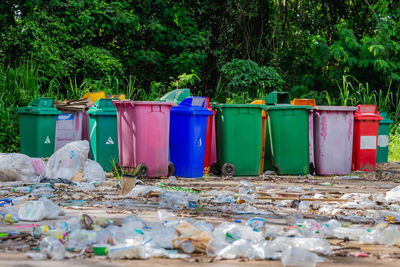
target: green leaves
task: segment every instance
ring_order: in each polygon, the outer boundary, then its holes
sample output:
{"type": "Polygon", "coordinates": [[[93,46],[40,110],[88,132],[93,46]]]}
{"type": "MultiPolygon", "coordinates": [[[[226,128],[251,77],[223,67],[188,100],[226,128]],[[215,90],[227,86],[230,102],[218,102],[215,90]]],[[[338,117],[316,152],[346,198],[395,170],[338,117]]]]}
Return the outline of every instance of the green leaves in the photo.
{"type": "Polygon", "coordinates": [[[232,61],[225,64],[220,68],[225,85],[230,93],[247,92],[250,97],[256,97],[260,94],[264,94],[269,90],[281,90],[285,82],[274,68],[270,67],[260,66],[252,60],[233,59],[232,61]]]}

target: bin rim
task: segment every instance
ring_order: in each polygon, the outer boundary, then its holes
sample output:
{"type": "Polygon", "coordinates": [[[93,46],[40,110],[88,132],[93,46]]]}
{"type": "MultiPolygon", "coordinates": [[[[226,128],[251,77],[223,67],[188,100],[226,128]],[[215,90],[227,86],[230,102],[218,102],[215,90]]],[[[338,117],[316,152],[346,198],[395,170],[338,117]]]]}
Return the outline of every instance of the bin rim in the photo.
{"type": "Polygon", "coordinates": [[[206,108],[198,107],[195,106],[191,107],[185,106],[181,106],[177,105],[179,106],[175,106],[171,109],[171,113],[180,114],[190,115],[194,115],[207,116],[214,115],[213,111],[211,111],[206,108]]]}
{"type": "Polygon", "coordinates": [[[266,107],[265,105],[257,104],[218,104],[216,105],[225,108],[258,108],[265,109],[266,107]]]}
{"type": "Polygon", "coordinates": [[[394,121],[386,118],[383,118],[382,121],[381,119],[379,123],[382,124],[392,124],[393,122],[394,121]]]}
{"type": "Polygon", "coordinates": [[[380,121],[380,124],[392,124],[393,122],[394,121],[390,119],[388,112],[384,111],[379,111],[379,115],[384,119],[380,121]]]}
{"type": "Polygon", "coordinates": [[[115,110],[111,108],[107,109],[98,109],[95,107],[91,107],[87,112],[87,114],[94,115],[117,115],[117,111],[115,107],[115,110]]]}
{"type": "Polygon", "coordinates": [[[384,119],[379,115],[377,114],[367,113],[362,113],[356,112],[354,116],[354,119],[357,120],[369,120],[380,121],[384,119]]]}
{"type": "Polygon", "coordinates": [[[40,108],[36,106],[27,106],[23,107],[20,107],[16,108],[17,113],[20,114],[25,114],[44,115],[58,115],[62,114],[62,112],[54,107],[55,108],[40,108]]]}
{"type": "Polygon", "coordinates": [[[312,108],[312,106],[306,105],[298,105],[284,104],[281,104],[277,105],[267,106],[267,112],[271,110],[285,110],[300,109],[311,110],[312,108]]]}
{"type": "Polygon", "coordinates": [[[357,107],[349,106],[316,106],[312,109],[324,111],[354,111],[354,112],[358,110],[358,108],[357,107]]]}
{"type": "Polygon", "coordinates": [[[164,102],[154,101],[132,101],[132,104],[135,105],[150,105],[167,106],[176,106],[177,104],[173,102],[167,102],[169,101],[164,102]]]}

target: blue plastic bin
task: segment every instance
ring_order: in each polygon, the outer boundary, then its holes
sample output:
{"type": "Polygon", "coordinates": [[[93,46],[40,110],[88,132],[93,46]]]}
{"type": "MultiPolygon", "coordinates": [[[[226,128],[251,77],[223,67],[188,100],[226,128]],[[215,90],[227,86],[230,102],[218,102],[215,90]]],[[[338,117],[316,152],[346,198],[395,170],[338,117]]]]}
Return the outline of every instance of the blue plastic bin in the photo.
{"type": "Polygon", "coordinates": [[[206,138],[207,122],[207,118],[213,113],[206,108],[205,107],[205,97],[187,97],[179,105],[171,109],[170,118],[170,161],[175,165],[175,175],[179,177],[194,178],[203,177],[204,159],[206,138]]]}

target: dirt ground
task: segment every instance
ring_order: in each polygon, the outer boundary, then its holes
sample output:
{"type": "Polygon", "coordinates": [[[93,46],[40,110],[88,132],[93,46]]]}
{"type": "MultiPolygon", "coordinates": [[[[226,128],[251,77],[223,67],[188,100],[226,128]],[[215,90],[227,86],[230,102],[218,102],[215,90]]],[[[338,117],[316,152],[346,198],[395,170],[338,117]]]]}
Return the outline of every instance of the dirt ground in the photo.
{"type": "MultiPolygon", "coordinates": [[[[400,163],[379,164],[377,172],[371,173],[356,172],[350,175],[357,176],[354,180],[337,177],[318,177],[314,176],[288,177],[272,175],[263,175],[259,177],[237,177],[231,178],[211,177],[207,180],[201,179],[178,179],[174,186],[198,189],[205,194],[212,190],[223,191],[235,191],[239,182],[244,179],[262,189],[257,191],[260,200],[248,203],[254,211],[219,210],[209,203],[204,203],[195,209],[189,209],[170,210],[182,218],[187,217],[208,222],[217,225],[221,222],[239,220],[243,222],[254,217],[261,217],[265,219],[265,224],[281,231],[288,226],[287,219],[294,213],[298,213],[298,198],[305,196],[311,196],[317,193],[327,199],[339,199],[347,193],[356,193],[369,194],[384,193],[400,184],[400,163]],[[286,201],[275,199],[285,197],[286,201]],[[297,188],[291,191],[287,191],[291,187],[297,188]],[[298,187],[304,190],[299,192],[298,187]]],[[[103,217],[112,219],[116,225],[122,224],[122,219],[128,215],[133,214],[145,220],[152,221],[156,220],[156,213],[159,209],[157,196],[150,196],[133,200],[129,197],[121,196],[117,191],[116,183],[114,178],[108,178],[106,182],[98,186],[91,192],[86,192],[70,190],[67,186],[61,186],[57,193],[50,199],[61,206],[66,214],[57,220],[62,221],[75,216],[86,214],[95,219],[103,217]]],[[[281,261],[248,261],[244,259],[234,260],[219,260],[200,254],[192,254],[190,259],[181,260],[163,259],[135,260],[111,260],[103,256],[94,256],[89,252],[81,256],[76,253],[68,253],[68,259],[56,262],[48,260],[36,261],[27,258],[25,254],[38,246],[38,240],[22,238],[14,240],[3,240],[0,244],[0,266],[87,266],[91,265],[104,266],[185,266],[189,265],[202,266],[282,266],[281,261]]],[[[335,252],[333,256],[324,256],[325,262],[316,264],[318,266],[400,266],[400,250],[398,246],[364,245],[357,241],[330,239],[335,252]],[[368,257],[352,257],[352,252],[368,252],[368,257]]],[[[304,218],[313,218],[319,220],[328,220],[334,217],[346,222],[346,216],[357,215],[367,218],[371,211],[356,209],[345,210],[333,215],[322,214],[319,210],[310,210],[303,213],[304,218]]],[[[19,222],[13,225],[0,222],[0,233],[15,230],[14,226],[32,224],[28,222],[19,222]]],[[[153,185],[161,182],[166,184],[167,179],[144,179],[142,184],[153,185]]],[[[367,221],[362,223],[353,221],[353,225],[361,224],[372,228],[375,222],[367,221]]],[[[55,220],[39,221],[39,225],[53,225],[55,220]]],[[[31,232],[32,228],[18,228],[22,232],[31,232]]],[[[337,203],[334,201],[321,201],[321,203],[337,203]]]]}

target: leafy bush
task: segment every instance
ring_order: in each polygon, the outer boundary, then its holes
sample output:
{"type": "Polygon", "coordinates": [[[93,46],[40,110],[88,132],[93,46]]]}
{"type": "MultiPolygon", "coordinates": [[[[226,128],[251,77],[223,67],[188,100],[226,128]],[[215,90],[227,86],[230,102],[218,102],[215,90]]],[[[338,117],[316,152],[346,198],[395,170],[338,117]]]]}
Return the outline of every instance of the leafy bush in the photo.
{"type": "Polygon", "coordinates": [[[221,81],[217,90],[217,98],[229,97],[231,95],[229,94],[248,93],[249,98],[264,97],[267,91],[276,90],[281,90],[285,82],[274,68],[270,67],[260,66],[255,62],[251,60],[233,59],[232,61],[225,64],[220,68],[221,74],[221,81]]]}

